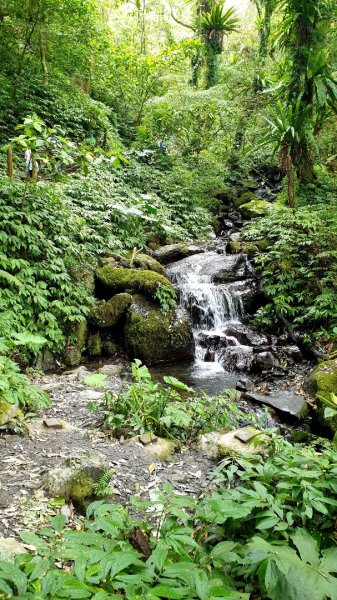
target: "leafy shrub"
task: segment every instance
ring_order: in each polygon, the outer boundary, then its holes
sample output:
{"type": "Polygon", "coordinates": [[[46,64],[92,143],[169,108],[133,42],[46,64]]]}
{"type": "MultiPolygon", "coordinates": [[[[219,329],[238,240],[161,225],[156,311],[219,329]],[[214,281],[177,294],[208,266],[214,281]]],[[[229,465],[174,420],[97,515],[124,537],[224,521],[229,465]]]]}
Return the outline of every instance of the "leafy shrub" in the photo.
{"type": "Polygon", "coordinates": [[[12,360],[8,357],[0,356],[0,393],[1,399],[11,404],[15,404],[23,408],[28,408],[33,410],[50,406],[51,402],[49,396],[42,390],[36,386],[32,385],[28,377],[20,372],[19,366],[12,360]]]}
{"type": "Polygon", "coordinates": [[[153,297],[159,301],[161,307],[161,311],[164,316],[168,315],[170,311],[176,307],[176,300],[177,294],[175,290],[168,286],[161,284],[159,284],[155,293],[153,297]]]}
{"type": "Polygon", "coordinates": [[[9,184],[5,179],[1,185],[0,206],[0,217],[2,226],[0,234],[0,281],[5,284],[0,291],[0,311],[4,317],[0,323],[0,336],[8,336],[8,332],[19,332],[27,329],[41,334],[47,339],[49,348],[59,349],[63,347],[65,342],[65,334],[71,323],[81,320],[88,313],[89,297],[88,291],[84,287],[73,283],[67,269],[67,262],[79,261],[79,250],[75,242],[75,234],[78,229],[75,218],[65,204],[56,185],[38,183],[28,186],[26,193],[26,206],[24,212],[21,207],[23,190],[23,186],[18,183],[9,184]]]}
{"type": "Polygon", "coordinates": [[[198,393],[175,378],[170,376],[164,376],[164,384],[154,382],[147,367],[137,360],[132,364],[132,381],[124,392],[119,395],[113,392],[106,392],[104,408],[105,412],[105,425],[115,433],[122,432],[127,435],[133,435],[137,433],[152,432],[157,435],[172,438],[184,443],[191,442],[201,433],[231,427],[243,422],[254,421],[254,415],[248,415],[239,410],[235,403],[230,401],[232,390],[225,390],[222,396],[211,398],[204,393],[198,393]]]}
{"type": "Polygon", "coordinates": [[[275,312],[287,318],[300,333],[304,340],[319,338],[328,339],[337,323],[336,307],[337,303],[337,235],[336,202],[332,197],[329,203],[320,201],[297,209],[295,213],[283,207],[279,207],[267,216],[256,221],[249,227],[245,234],[247,238],[263,242],[267,249],[261,252],[256,259],[257,268],[262,277],[262,288],[271,302],[257,314],[256,323],[261,324],[272,320],[275,312]]]}

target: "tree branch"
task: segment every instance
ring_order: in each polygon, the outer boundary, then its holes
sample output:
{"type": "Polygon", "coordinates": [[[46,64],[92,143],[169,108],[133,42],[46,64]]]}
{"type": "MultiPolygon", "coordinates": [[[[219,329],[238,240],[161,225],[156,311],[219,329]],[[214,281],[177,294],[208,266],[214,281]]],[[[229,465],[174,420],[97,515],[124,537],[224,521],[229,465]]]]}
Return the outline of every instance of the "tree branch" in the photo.
{"type": "Polygon", "coordinates": [[[192,26],[181,21],[174,15],[172,6],[169,4],[171,12],[171,16],[174,21],[180,25],[193,31],[195,31],[195,28],[192,26]]]}

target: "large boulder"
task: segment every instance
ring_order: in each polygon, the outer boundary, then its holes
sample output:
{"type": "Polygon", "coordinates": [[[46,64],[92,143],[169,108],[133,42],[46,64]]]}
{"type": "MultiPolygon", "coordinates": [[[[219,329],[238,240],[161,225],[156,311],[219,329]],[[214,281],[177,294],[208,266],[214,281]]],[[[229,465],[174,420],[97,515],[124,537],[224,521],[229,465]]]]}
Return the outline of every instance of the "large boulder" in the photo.
{"type": "Polygon", "coordinates": [[[251,219],[264,216],[270,211],[271,205],[267,202],[258,198],[257,198],[247,203],[240,206],[241,213],[245,219],[251,219]]]}
{"type": "Polygon", "coordinates": [[[331,400],[331,394],[337,394],[337,359],[323,362],[318,365],[309,378],[308,386],[311,393],[315,396],[316,406],[315,415],[318,422],[321,426],[329,428],[333,433],[337,432],[337,415],[327,418],[324,415],[326,406],[323,399],[331,400]]]}
{"type": "Polygon", "coordinates": [[[104,456],[96,452],[83,454],[79,457],[73,457],[65,459],[62,463],[51,469],[44,479],[43,483],[46,493],[51,497],[60,497],[68,501],[72,500],[76,506],[82,507],[94,497],[95,493],[95,485],[97,482],[108,469],[108,464],[104,456]]]}
{"type": "Polygon", "coordinates": [[[103,301],[96,304],[91,310],[89,316],[89,322],[94,325],[100,328],[110,328],[116,326],[121,320],[125,314],[127,309],[131,303],[132,299],[131,295],[127,293],[122,293],[114,296],[107,302],[103,301]]]}
{"type": "Polygon", "coordinates": [[[188,245],[180,243],[181,244],[172,244],[163,246],[156,249],[153,254],[154,258],[162,264],[167,264],[171,262],[177,261],[187,257],[188,256],[196,254],[202,251],[200,247],[195,245],[188,245]]]}
{"type": "Polygon", "coordinates": [[[241,207],[243,205],[256,200],[260,198],[250,191],[246,191],[237,198],[233,199],[234,204],[237,208],[241,207]]]}
{"type": "Polygon", "coordinates": [[[153,298],[159,286],[162,285],[173,289],[171,282],[165,277],[153,271],[147,270],[138,270],[118,268],[111,268],[108,264],[96,271],[97,284],[105,294],[115,294],[119,292],[131,292],[142,293],[153,298]]]}
{"type": "Polygon", "coordinates": [[[138,358],[148,365],[153,365],[163,363],[173,363],[192,359],[194,354],[194,342],[189,319],[185,311],[178,309],[165,316],[161,312],[158,306],[141,296],[136,296],[128,310],[125,329],[125,344],[128,351],[134,358],[138,358]]]}

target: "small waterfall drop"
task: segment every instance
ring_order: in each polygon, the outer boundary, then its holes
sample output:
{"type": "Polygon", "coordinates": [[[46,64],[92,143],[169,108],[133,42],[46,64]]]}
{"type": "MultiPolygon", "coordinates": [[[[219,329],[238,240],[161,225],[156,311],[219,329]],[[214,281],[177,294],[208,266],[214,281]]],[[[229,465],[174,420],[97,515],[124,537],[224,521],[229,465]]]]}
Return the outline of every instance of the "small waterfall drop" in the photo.
{"type": "Polygon", "coordinates": [[[168,269],[169,276],[180,292],[180,303],[189,313],[191,318],[195,342],[196,352],[195,356],[197,369],[208,373],[212,370],[217,372],[244,370],[248,362],[251,362],[253,350],[251,346],[240,342],[235,332],[244,328],[243,321],[254,291],[253,269],[245,255],[228,255],[210,251],[191,256],[171,265],[168,269]]]}

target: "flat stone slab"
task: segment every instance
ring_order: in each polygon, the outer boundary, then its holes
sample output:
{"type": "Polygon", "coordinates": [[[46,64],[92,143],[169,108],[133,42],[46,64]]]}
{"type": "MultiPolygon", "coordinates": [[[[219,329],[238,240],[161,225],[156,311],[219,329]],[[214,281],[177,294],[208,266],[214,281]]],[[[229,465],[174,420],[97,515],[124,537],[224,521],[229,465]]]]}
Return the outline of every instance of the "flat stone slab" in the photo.
{"type": "Polygon", "coordinates": [[[270,406],[283,413],[298,418],[304,417],[307,409],[307,405],[305,397],[291,390],[276,390],[270,394],[262,394],[250,392],[246,392],[244,396],[249,401],[270,406]]]}
{"type": "Polygon", "coordinates": [[[202,435],[199,439],[197,445],[197,449],[208,457],[217,460],[221,460],[225,455],[246,454],[261,454],[264,450],[264,446],[263,442],[266,442],[268,438],[259,431],[250,427],[248,427],[226,433],[218,432],[213,432],[202,435]]]}

